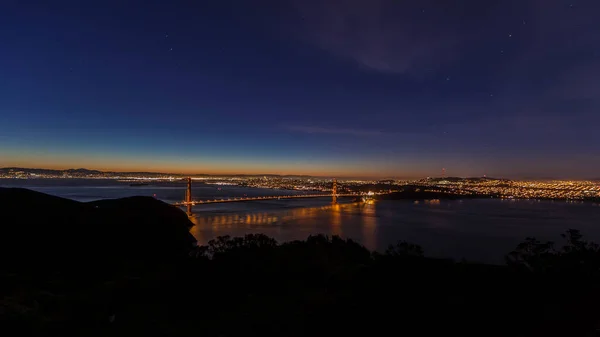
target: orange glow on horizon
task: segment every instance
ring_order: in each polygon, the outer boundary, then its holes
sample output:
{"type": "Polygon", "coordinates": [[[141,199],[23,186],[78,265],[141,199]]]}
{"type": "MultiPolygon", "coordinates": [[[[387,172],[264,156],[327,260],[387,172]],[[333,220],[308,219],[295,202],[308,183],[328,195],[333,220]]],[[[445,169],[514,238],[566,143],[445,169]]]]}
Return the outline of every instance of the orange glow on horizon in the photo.
{"type": "Polygon", "coordinates": [[[197,174],[222,175],[302,175],[345,178],[370,177],[374,178],[391,177],[422,177],[425,173],[414,171],[400,170],[390,167],[376,167],[369,165],[368,169],[362,169],[362,163],[356,165],[348,164],[338,164],[324,163],[320,168],[317,163],[308,164],[300,163],[280,163],[274,162],[258,163],[237,161],[199,163],[195,162],[180,162],[174,159],[171,163],[166,160],[142,160],[128,161],[119,159],[94,157],[81,160],[77,157],[41,154],[33,159],[29,156],[14,156],[8,160],[0,160],[0,167],[40,168],[61,170],[83,168],[93,170],[119,172],[146,172],[196,175],[197,174]]]}

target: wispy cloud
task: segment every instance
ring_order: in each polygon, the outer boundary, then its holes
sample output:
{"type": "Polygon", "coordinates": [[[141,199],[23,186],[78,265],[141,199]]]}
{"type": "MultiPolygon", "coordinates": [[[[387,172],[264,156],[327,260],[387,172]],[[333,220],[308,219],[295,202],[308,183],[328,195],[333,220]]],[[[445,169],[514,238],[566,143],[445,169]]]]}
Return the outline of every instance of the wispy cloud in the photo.
{"type": "Polygon", "coordinates": [[[288,129],[295,132],[315,134],[321,134],[342,135],[363,137],[382,136],[390,134],[385,132],[376,130],[362,130],[356,129],[334,128],[327,128],[315,126],[289,126],[288,129]]]}
{"type": "Polygon", "coordinates": [[[458,30],[462,25],[462,20],[452,18],[461,18],[465,15],[451,15],[462,13],[463,8],[459,6],[433,6],[437,0],[427,0],[415,2],[390,0],[357,0],[323,1],[290,0],[302,18],[299,31],[300,36],[312,44],[335,55],[352,60],[362,66],[376,71],[390,73],[400,73],[413,72],[438,66],[453,58],[456,50],[463,38],[458,30]],[[434,30],[430,27],[442,24],[444,29],[434,30]],[[425,11],[421,8],[439,8],[425,11]]]}

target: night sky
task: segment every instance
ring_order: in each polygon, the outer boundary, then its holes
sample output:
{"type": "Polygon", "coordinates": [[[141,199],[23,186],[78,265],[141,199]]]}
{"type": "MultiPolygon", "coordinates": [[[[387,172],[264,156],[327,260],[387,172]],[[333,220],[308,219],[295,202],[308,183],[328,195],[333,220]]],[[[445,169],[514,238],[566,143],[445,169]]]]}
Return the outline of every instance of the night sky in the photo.
{"type": "Polygon", "coordinates": [[[431,1],[371,0],[329,1],[286,0],[230,1],[46,1],[2,0],[0,6],[0,166],[11,166],[209,173],[247,173],[308,174],[332,176],[422,177],[436,175],[466,176],[592,178],[600,177],[600,0],[431,1]]]}

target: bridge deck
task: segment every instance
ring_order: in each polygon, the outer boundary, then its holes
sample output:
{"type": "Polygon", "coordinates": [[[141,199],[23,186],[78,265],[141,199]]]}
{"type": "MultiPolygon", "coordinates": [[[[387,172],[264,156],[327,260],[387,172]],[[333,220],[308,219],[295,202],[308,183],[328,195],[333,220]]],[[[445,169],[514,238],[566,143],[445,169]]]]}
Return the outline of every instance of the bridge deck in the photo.
{"type": "MultiPolygon", "coordinates": [[[[333,196],[330,194],[326,195],[320,194],[318,195],[298,195],[276,196],[271,196],[249,197],[231,198],[225,199],[203,200],[194,201],[188,202],[180,202],[173,204],[176,206],[181,206],[218,203],[233,202],[238,202],[253,201],[264,200],[287,199],[315,198],[322,197],[326,197],[330,198],[333,196]]],[[[337,197],[359,197],[362,195],[356,194],[337,194],[337,197]]]]}

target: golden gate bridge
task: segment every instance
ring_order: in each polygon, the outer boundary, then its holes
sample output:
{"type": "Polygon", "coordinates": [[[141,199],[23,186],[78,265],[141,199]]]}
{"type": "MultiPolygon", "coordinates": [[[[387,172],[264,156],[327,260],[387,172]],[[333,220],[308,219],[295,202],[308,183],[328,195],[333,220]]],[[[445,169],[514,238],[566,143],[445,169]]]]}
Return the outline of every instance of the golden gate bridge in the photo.
{"type": "Polygon", "coordinates": [[[372,195],[372,193],[367,194],[349,193],[338,193],[338,186],[336,178],[333,180],[332,187],[332,194],[326,194],[321,193],[311,194],[282,195],[264,196],[242,197],[235,197],[206,200],[192,200],[192,180],[189,176],[187,179],[187,186],[185,196],[185,201],[172,204],[175,206],[182,207],[188,206],[188,213],[191,213],[191,207],[196,205],[235,202],[245,202],[249,201],[293,199],[313,198],[328,197],[332,197],[332,203],[337,203],[337,197],[364,197],[372,195]]]}
{"type": "Polygon", "coordinates": [[[208,200],[192,200],[192,179],[187,177],[187,187],[184,201],[175,203],[172,205],[178,206],[182,206],[217,203],[234,202],[239,202],[261,200],[291,199],[327,197],[331,197],[333,203],[336,203],[338,197],[359,197],[361,194],[346,193],[342,194],[337,193],[337,182],[334,178],[333,182],[332,193],[328,194],[319,193],[315,194],[278,195],[268,196],[241,197],[219,198],[208,200]]]}

